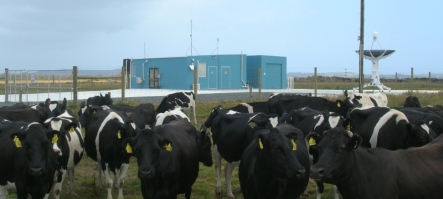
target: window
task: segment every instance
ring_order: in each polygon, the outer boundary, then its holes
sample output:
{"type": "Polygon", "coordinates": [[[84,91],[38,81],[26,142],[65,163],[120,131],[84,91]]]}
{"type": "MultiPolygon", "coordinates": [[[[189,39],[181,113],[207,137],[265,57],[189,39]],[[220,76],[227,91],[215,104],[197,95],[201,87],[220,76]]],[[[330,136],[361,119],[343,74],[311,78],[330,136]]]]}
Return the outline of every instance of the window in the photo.
{"type": "Polygon", "coordinates": [[[206,63],[202,62],[200,63],[198,63],[198,76],[201,77],[206,77],[206,63]]]}

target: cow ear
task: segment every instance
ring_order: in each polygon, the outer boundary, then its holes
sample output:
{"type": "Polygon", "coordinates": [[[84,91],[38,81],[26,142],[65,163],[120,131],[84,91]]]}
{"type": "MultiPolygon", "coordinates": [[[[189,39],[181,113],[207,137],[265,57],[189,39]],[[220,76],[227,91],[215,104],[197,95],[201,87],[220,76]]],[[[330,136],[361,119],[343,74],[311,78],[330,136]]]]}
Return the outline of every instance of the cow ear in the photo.
{"type": "Polygon", "coordinates": [[[65,97],[61,105],[61,112],[64,112],[66,110],[67,106],[67,101],[65,97]]]}
{"type": "Polygon", "coordinates": [[[349,118],[346,118],[343,123],[343,128],[349,131],[351,130],[353,121],[349,118]]]}
{"type": "Polygon", "coordinates": [[[202,125],[201,126],[200,131],[200,135],[202,138],[206,135],[207,129],[207,128],[204,124],[202,125]]]}
{"type": "Polygon", "coordinates": [[[134,156],[133,150],[134,144],[134,139],[132,138],[127,138],[122,141],[121,146],[122,147],[126,150],[123,150],[128,154],[134,156]]]}
{"type": "Polygon", "coordinates": [[[361,145],[362,139],[358,134],[353,134],[348,143],[348,148],[351,149],[356,149],[361,145]]]}
{"type": "Polygon", "coordinates": [[[77,128],[77,124],[72,122],[66,125],[65,126],[65,132],[74,133],[76,128],[77,128]]]}
{"type": "Polygon", "coordinates": [[[322,138],[318,134],[314,132],[310,132],[305,138],[308,143],[309,147],[316,147],[319,142],[320,142],[322,138]]]}
{"type": "Polygon", "coordinates": [[[170,140],[166,138],[159,140],[159,146],[166,150],[166,151],[171,152],[172,152],[172,148],[173,150],[172,144],[170,140]]]}
{"type": "Polygon", "coordinates": [[[53,144],[57,142],[60,136],[61,135],[59,131],[52,130],[52,131],[47,132],[47,136],[50,141],[51,139],[51,143],[53,144]]]}
{"type": "Polygon", "coordinates": [[[45,107],[49,106],[51,100],[49,99],[51,98],[47,98],[45,101],[45,107]]]}
{"type": "Polygon", "coordinates": [[[406,123],[408,124],[404,127],[406,132],[407,132],[408,135],[412,135],[413,133],[413,128],[412,124],[408,123],[406,123]]]}
{"type": "Polygon", "coordinates": [[[336,100],[336,106],[340,108],[341,106],[342,108],[343,102],[341,100],[336,100]]]}
{"type": "Polygon", "coordinates": [[[298,138],[298,134],[295,132],[290,132],[286,134],[286,137],[289,139],[297,140],[298,138]]]}
{"type": "Polygon", "coordinates": [[[23,147],[22,146],[21,140],[25,139],[26,135],[25,133],[17,132],[16,132],[10,135],[11,140],[12,138],[14,142],[17,148],[23,147]]]}
{"type": "Polygon", "coordinates": [[[323,110],[323,114],[325,121],[328,117],[329,119],[330,111],[329,113],[329,108],[327,107],[323,110]]]}
{"type": "Polygon", "coordinates": [[[263,113],[258,113],[253,116],[252,117],[248,122],[249,126],[252,128],[256,127],[253,125],[260,126],[261,126],[266,123],[267,118],[268,120],[268,115],[267,115],[263,113]]]}

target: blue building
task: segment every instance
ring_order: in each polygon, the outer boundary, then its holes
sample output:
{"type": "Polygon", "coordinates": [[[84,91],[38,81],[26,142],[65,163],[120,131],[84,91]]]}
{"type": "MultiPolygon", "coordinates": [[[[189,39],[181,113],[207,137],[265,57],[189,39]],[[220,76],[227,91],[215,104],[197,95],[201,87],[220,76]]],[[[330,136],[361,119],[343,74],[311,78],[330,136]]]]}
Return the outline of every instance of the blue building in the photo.
{"type": "MultiPolygon", "coordinates": [[[[286,58],[273,56],[248,56],[244,54],[238,54],[236,55],[205,55],[181,57],[159,58],[152,58],[134,59],[130,60],[130,67],[129,71],[130,75],[130,89],[142,88],[159,89],[168,89],[189,90],[193,89],[194,77],[194,69],[197,70],[198,87],[202,90],[215,89],[236,89],[247,88],[247,82],[255,88],[258,88],[258,68],[262,67],[262,89],[270,88],[279,89],[286,88],[286,58]]],[[[127,62],[126,58],[123,63],[127,62]]]]}

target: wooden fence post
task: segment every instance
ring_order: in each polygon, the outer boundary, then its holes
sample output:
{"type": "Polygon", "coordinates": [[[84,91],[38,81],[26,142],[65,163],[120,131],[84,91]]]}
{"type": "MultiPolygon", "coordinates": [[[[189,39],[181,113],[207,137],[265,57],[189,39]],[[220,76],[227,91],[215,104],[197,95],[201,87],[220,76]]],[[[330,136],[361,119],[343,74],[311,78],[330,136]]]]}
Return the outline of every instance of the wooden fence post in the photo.
{"type": "Polygon", "coordinates": [[[73,73],[73,96],[74,104],[77,104],[78,96],[78,70],[77,66],[73,66],[72,75],[73,73]]]}
{"type": "Polygon", "coordinates": [[[315,67],[314,70],[314,96],[317,97],[317,67],[315,67]]]}
{"type": "Polygon", "coordinates": [[[431,90],[431,72],[429,72],[429,90],[431,90]]]}
{"type": "Polygon", "coordinates": [[[411,75],[410,88],[411,96],[413,92],[412,84],[413,86],[413,68],[411,68],[411,75]]]}

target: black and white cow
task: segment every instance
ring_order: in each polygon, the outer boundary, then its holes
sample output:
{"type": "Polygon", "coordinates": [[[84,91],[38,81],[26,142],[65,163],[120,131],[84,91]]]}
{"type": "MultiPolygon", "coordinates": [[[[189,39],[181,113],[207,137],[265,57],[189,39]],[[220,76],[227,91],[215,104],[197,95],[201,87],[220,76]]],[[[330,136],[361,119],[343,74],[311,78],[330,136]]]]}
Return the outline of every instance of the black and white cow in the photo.
{"type": "Polygon", "coordinates": [[[405,114],[405,115],[411,123],[420,123],[424,122],[425,123],[435,132],[436,136],[438,136],[443,133],[443,118],[437,115],[430,113],[419,111],[417,110],[423,108],[416,108],[404,107],[402,108],[396,109],[405,114]]]}
{"type": "Polygon", "coordinates": [[[52,187],[54,179],[54,175],[58,165],[57,159],[52,147],[52,142],[56,142],[60,134],[58,131],[51,131],[46,129],[39,123],[33,123],[4,121],[0,123],[0,138],[1,142],[0,149],[2,152],[0,156],[0,198],[6,198],[7,193],[6,188],[14,182],[17,192],[17,198],[22,199],[28,198],[28,193],[33,198],[47,198],[52,187]]]}
{"type": "Polygon", "coordinates": [[[255,140],[251,142],[244,152],[241,159],[239,169],[239,178],[243,195],[245,199],[266,198],[298,198],[303,193],[307,186],[309,181],[309,175],[310,165],[307,144],[301,131],[289,124],[279,124],[276,128],[268,129],[264,129],[256,132],[255,140]]]}
{"type": "Polygon", "coordinates": [[[62,103],[60,103],[57,101],[51,101],[49,97],[45,102],[45,107],[46,118],[55,117],[56,117],[62,114],[67,108],[67,101],[65,97],[62,103]]]}
{"type": "Polygon", "coordinates": [[[403,107],[412,107],[421,108],[421,106],[419,100],[416,96],[408,96],[405,100],[403,107]]]}
{"type": "Polygon", "coordinates": [[[194,121],[196,125],[197,123],[195,109],[196,104],[195,103],[195,97],[193,92],[177,92],[168,95],[164,97],[159,105],[156,110],[156,113],[162,113],[169,110],[173,110],[176,108],[181,108],[187,112],[189,116],[190,114],[190,108],[192,107],[194,114],[194,121]]]}
{"type": "Polygon", "coordinates": [[[148,128],[152,128],[155,126],[156,120],[156,113],[154,109],[154,106],[150,103],[145,103],[139,105],[135,107],[127,105],[106,105],[102,106],[105,110],[107,106],[108,107],[112,110],[121,111],[125,113],[128,117],[132,119],[137,126],[141,129],[148,128]]]}
{"type": "MultiPolygon", "coordinates": [[[[286,116],[286,123],[290,124],[297,128],[301,130],[305,136],[312,132],[314,132],[321,136],[323,135],[323,132],[336,127],[344,127],[344,120],[343,116],[333,112],[331,112],[327,109],[323,111],[314,110],[308,107],[304,107],[297,110],[293,110],[289,112],[286,116]]],[[[312,155],[313,163],[315,163],[318,159],[318,149],[315,147],[310,147],[308,152],[312,155]]],[[[316,193],[317,191],[317,198],[320,199],[324,191],[324,186],[322,182],[316,182],[317,186],[316,193]]],[[[334,185],[334,198],[337,199],[339,198],[339,193],[334,185]]]]}
{"type": "MultiPolygon", "coordinates": [[[[439,137],[426,146],[401,150],[390,151],[380,148],[375,148],[371,149],[360,147],[362,143],[362,139],[358,134],[354,134],[341,128],[336,128],[325,133],[325,137],[317,143],[320,149],[320,157],[318,161],[311,169],[311,178],[336,185],[344,199],[349,199],[400,198],[415,199],[430,198],[434,199],[441,198],[443,191],[441,187],[441,182],[443,182],[443,170],[438,168],[443,168],[443,137],[439,137]]],[[[311,139],[308,135],[307,140],[311,139]]]]}
{"type": "Polygon", "coordinates": [[[382,107],[388,107],[388,101],[387,96],[383,93],[379,92],[371,93],[358,93],[348,92],[346,89],[344,92],[345,97],[355,101],[360,104],[361,104],[362,107],[371,107],[375,106],[382,107]]]}
{"type": "Polygon", "coordinates": [[[404,149],[411,147],[423,146],[431,141],[435,138],[435,133],[430,129],[426,123],[411,124],[403,113],[397,110],[384,107],[367,107],[365,108],[356,108],[351,111],[347,119],[351,126],[350,130],[355,133],[358,133],[362,138],[362,146],[370,148],[381,147],[389,150],[404,149]]]}
{"type": "Polygon", "coordinates": [[[100,93],[100,95],[99,96],[89,97],[86,102],[81,102],[79,111],[78,112],[79,117],[80,117],[89,105],[95,106],[112,105],[113,105],[113,101],[109,93],[104,96],[100,93]]]}
{"type": "Polygon", "coordinates": [[[251,102],[249,103],[241,103],[238,105],[230,108],[227,110],[231,110],[242,113],[258,113],[260,112],[264,113],[269,114],[268,103],[266,102],[251,102]]]}
{"type": "Polygon", "coordinates": [[[50,130],[56,130],[60,132],[60,137],[53,147],[56,153],[58,149],[59,161],[59,165],[56,180],[53,191],[56,199],[60,197],[63,182],[67,175],[69,179],[70,185],[70,195],[75,196],[76,194],[74,190],[74,169],[82,159],[84,148],[84,142],[79,123],[72,113],[67,109],[64,113],[56,117],[52,117],[46,120],[45,123],[46,127],[50,130]]]}
{"type": "Polygon", "coordinates": [[[177,198],[177,194],[184,193],[186,199],[191,199],[192,186],[198,177],[199,167],[199,158],[197,144],[193,136],[184,131],[180,126],[173,124],[180,121],[175,121],[171,123],[158,126],[151,130],[147,128],[133,138],[128,138],[121,144],[127,149],[126,152],[131,155],[133,154],[137,159],[138,169],[138,176],[140,180],[143,198],[177,198]]]}
{"type": "Polygon", "coordinates": [[[133,137],[141,130],[132,122],[134,121],[128,119],[124,113],[115,111],[103,111],[92,114],[88,128],[86,128],[84,140],[85,144],[85,150],[90,158],[98,162],[99,173],[96,184],[101,187],[101,172],[105,174],[108,199],[112,198],[111,190],[113,186],[119,190],[118,197],[119,199],[123,199],[123,189],[124,179],[129,166],[129,162],[130,156],[125,153],[125,147],[121,146],[124,139],[133,137]],[[112,171],[114,174],[114,181],[111,176],[112,171]]]}
{"type": "Polygon", "coordinates": [[[297,95],[277,95],[269,97],[268,103],[269,113],[273,114],[277,114],[281,116],[285,113],[290,112],[288,111],[294,110],[305,107],[309,107],[312,109],[323,111],[327,107],[329,111],[337,113],[345,117],[349,109],[360,106],[354,101],[350,100],[348,96],[343,102],[342,100],[330,101],[324,98],[318,97],[312,97],[297,95]]]}
{"type": "Polygon", "coordinates": [[[168,123],[174,120],[182,120],[190,122],[189,118],[187,116],[182,110],[181,108],[176,108],[176,109],[163,112],[164,113],[158,113],[156,117],[156,122],[155,126],[157,126],[168,123]]]}
{"type": "Polygon", "coordinates": [[[203,125],[207,128],[211,128],[212,137],[214,146],[214,154],[215,166],[217,177],[216,193],[220,196],[222,186],[220,178],[221,160],[222,158],[226,160],[227,164],[225,167],[225,176],[227,188],[227,196],[233,198],[234,196],[232,192],[231,181],[233,169],[239,164],[239,161],[244,150],[254,138],[254,132],[261,129],[268,128],[272,128],[278,125],[278,115],[269,115],[262,113],[241,113],[229,110],[221,110],[221,106],[216,106],[203,125]]]}

